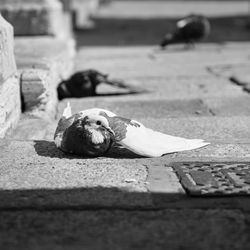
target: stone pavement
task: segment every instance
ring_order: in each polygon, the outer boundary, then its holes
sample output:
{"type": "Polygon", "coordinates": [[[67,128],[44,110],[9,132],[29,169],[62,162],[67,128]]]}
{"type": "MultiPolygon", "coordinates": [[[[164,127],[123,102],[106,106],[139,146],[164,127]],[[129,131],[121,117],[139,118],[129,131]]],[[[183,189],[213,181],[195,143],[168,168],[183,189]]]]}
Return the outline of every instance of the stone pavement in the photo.
{"type": "Polygon", "coordinates": [[[85,159],[65,154],[56,149],[52,139],[56,124],[51,124],[41,136],[32,141],[2,141],[1,146],[0,207],[2,211],[0,216],[3,223],[0,227],[0,232],[4,236],[0,243],[14,248],[21,243],[21,248],[30,249],[52,248],[57,249],[71,249],[72,245],[77,249],[85,245],[87,249],[165,249],[166,245],[173,249],[229,249],[249,249],[249,215],[250,207],[249,196],[193,198],[187,195],[170,165],[174,162],[189,161],[250,162],[250,152],[249,129],[250,125],[249,110],[250,98],[249,94],[226,78],[215,75],[207,69],[212,66],[227,64],[234,58],[234,63],[249,63],[250,43],[231,43],[224,45],[216,45],[210,44],[197,46],[196,50],[184,51],[176,47],[164,52],[153,52],[155,47],[86,47],[79,50],[76,60],[76,70],[95,68],[147,88],[150,92],[139,95],[115,95],[119,90],[102,85],[98,88],[99,96],[86,98],[65,100],[60,103],[58,109],[58,119],[67,101],[70,101],[74,112],[91,107],[103,107],[119,114],[137,119],[149,127],[166,133],[193,138],[203,138],[211,142],[210,146],[196,150],[166,155],[159,158],[145,158],[139,157],[125,150],[113,150],[106,156],[93,159],[85,159]],[[18,230],[20,224],[24,230],[18,230]],[[6,225],[13,225],[12,230],[6,225]]]}
{"type": "Polygon", "coordinates": [[[140,95],[132,95],[108,86],[100,85],[97,97],[65,100],[58,104],[58,120],[67,101],[70,101],[74,112],[91,107],[102,107],[119,114],[139,120],[147,126],[169,134],[191,138],[203,138],[212,143],[208,147],[186,152],[171,154],[158,158],[143,158],[121,149],[112,150],[104,157],[86,159],[65,154],[56,149],[52,139],[56,125],[56,121],[47,126],[41,123],[27,129],[33,134],[25,141],[17,135],[16,140],[2,140],[0,146],[0,222],[0,246],[4,249],[164,249],[250,249],[250,207],[249,196],[217,197],[193,197],[186,193],[172,167],[172,163],[183,161],[220,162],[250,162],[250,121],[249,112],[250,96],[242,87],[229,80],[232,74],[220,70],[231,64],[232,68],[249,65],[250,55],[250,43],[209,44],[198,45],[195,50],[183,50],[181,46],[174,46],[168,50],[160,52],[153,46],[121,46],[117,47],[93,46],[80,48],[76,60],[76,70],[95,68],[144,87],[149,91],[140,95]]]}

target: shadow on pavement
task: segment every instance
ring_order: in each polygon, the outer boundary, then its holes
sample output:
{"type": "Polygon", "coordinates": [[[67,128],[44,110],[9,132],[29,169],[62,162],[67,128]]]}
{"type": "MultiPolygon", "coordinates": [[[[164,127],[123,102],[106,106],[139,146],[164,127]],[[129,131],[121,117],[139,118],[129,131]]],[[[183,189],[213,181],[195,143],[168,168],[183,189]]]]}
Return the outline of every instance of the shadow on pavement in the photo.
{"type": "MultiPolygon", "coordinates": [[[[63,152],[57,148],[53,141],[40,140],[36,140],[34,146],[36,153],[40,156],[48,157],[53,158],[58,158],[63,159],[61,158],[72,159],[94,159],[91,157],[83,157],[75,155],[68,154],[63,152]]],[[[112,147],[109,152],[104,156],[102,157],[109,158],[122,159],[126,159],[143,158],[124,148],[119,147],[117,146],[112,147]]]]}
{"type": "MultiPolygon", "coordinates": [[[[139,19],[119,19],[95,18],[96,28],[88,31],[79,30],[75,33],[78,46],[101,46],[144,45],[158,45],[165,33],[173,30],[177,19],[165,18],[139,19]]],[[[249,23],[249,16],[233,16],[231,17],[209,18],[211,25],[211,33],[209,37],[202,42],[208,42],[221,43],[229,41],[250,41],[250,32],[248,27],[249,23]]]]}

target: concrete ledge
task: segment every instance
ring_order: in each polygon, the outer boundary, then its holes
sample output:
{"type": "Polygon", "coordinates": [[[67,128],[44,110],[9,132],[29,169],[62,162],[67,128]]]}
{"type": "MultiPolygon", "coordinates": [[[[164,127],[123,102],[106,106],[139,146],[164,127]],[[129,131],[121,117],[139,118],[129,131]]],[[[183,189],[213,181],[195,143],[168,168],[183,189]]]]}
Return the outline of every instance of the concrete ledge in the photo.
{"type": "Polygon", "coordinates": [[[7,22],[2,18],[1,13],[0,16],[0,84],[16,73],[16,66],[14,56],[14,51],[13,32],[13,27],[7,22]]]}
{"type": "Polygon", "coordinates": [[[45,118],[46,116],[49,118],[54,117],[56,112],[57,98],[57,92],[56,90],[57,86],[62,79],[68,78],[72,72],[74,63],[73,61],[75,53],[75,43],[73,39],[68,39],[64,40],[48,37],[38,37],[34,38],[27,37],[17,38],[15,42],[15,53],[18,67],[21,77],[21,90],[24,102],[24,109],[33,115],[45,118]],[[30,43],[30,47],[26,45],[30,43]]]}

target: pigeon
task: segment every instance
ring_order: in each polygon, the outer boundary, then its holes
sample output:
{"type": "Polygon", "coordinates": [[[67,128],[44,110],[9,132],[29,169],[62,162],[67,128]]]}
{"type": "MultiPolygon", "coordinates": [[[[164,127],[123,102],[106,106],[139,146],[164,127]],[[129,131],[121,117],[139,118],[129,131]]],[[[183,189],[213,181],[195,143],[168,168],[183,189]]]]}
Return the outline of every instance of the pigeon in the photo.
{"type": "Polygon", "coordinates": [[[97,87],[100,83],[105,83],[116,87],[123,88],[130,90],[131,93],[138,93],[143,92],[143,89],[138,88],[140,87],[130,85],[119,79],[109,79],[108,75],[93,69],[89,69],[89,70],[80,71],[75,73],[67,80],[62,81],[57,87],[58,99],[61,100],[65,98],[76,97],[96,96],[97,95],[96,91],[97,87]]]}
{"type": "Polygon", "coordinates": [[[58,124],[55,134],[54,139],[56,146],[64,152],[71,153],[83,156],[93,156],[93,157],[105,155],[113,145],[117,144],[129,150],[138,155],[146,157],[158,157],[170,153],[195,149],[205,146],[209,144],[201,139],[189,139],[168,135],[151,129],[146,127],[140,122],[119,116],[110,111],[103,109],[95,108],[84,110],[72,115],[70,105],[68,105],[64,110],[63,115],[58,124]]]}
{"type": "Polygon", "coordinates": [[[113,142],[112,138],[111,140],[112,131],[108,129],[108,125],[102,119],[98,122],[89,120],[88,117],[90,115],[94,116],[98,114],[103,111],[108,113],[107,114],[111,117],[116,115],[111,112],[108,112],[105,110],[95,108],[79,112],[73,115],[71,109],[69,102],[64,110],[62,116],[59,121],[54,135],[54,141],[57,147],[64,152],[78,155],[83,156],[87,156],[94,157],[101,156],[107,152],[110,148],[113,142]]]}
{"type": "Polygon", "coordinates": [[[194,15],[192,14],[180,20],[176,23],[176,27],[173,33],[167,33],[164,38],[160,44],[160,47],[163,48],[170,44],[183,43],[185,43],[189,45],[194,45],[194,42],[196,42],[203,39],[209,35],[210,31],[210,24],[207,18],[203,16],[199,15],[194,15]]]}

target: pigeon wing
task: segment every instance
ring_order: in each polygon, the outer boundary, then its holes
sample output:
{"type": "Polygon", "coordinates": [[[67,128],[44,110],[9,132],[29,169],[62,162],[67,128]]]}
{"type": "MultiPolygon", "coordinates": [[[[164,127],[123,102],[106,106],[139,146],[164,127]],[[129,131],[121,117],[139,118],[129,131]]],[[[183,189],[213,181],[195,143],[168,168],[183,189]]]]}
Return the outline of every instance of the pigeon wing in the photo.
{"type": "Polygon", "coordinates": [[[187,139],[179,137],[172,136],[147,128],[142,124],[136,121],[124,118],[118,117],[113,117],[108,119],[111,129],[115,132],[115,141],[119,144],[123,146],[133,152],[139,155],[150,157],[158,157],[168,153],[190,150],[198,148],[205,146],[209,144],[199,139],[187,139]]]}
{"type": "Polygon", "coordinates": [[[59,120],[54,136],[54,141],[57,147],[59,148],[61,147],[62,137],[63,139],[63,134],[66,129],[72,125],[75,120],[76,117],[74,116],[72,116],[68,118],[65,118],[64,116],[59,120]]]}
{"type": "Polygon", "coordinates": [[[90,115],[99,115],[103,113],[104,113],[110,117],[113,117],[117,115],[112,112],[104,109],[96,108],[92,108],[90,109],[84,110],[79,112],[78,115],[81,115],[79,116],[84,117],[90,115]]]}

